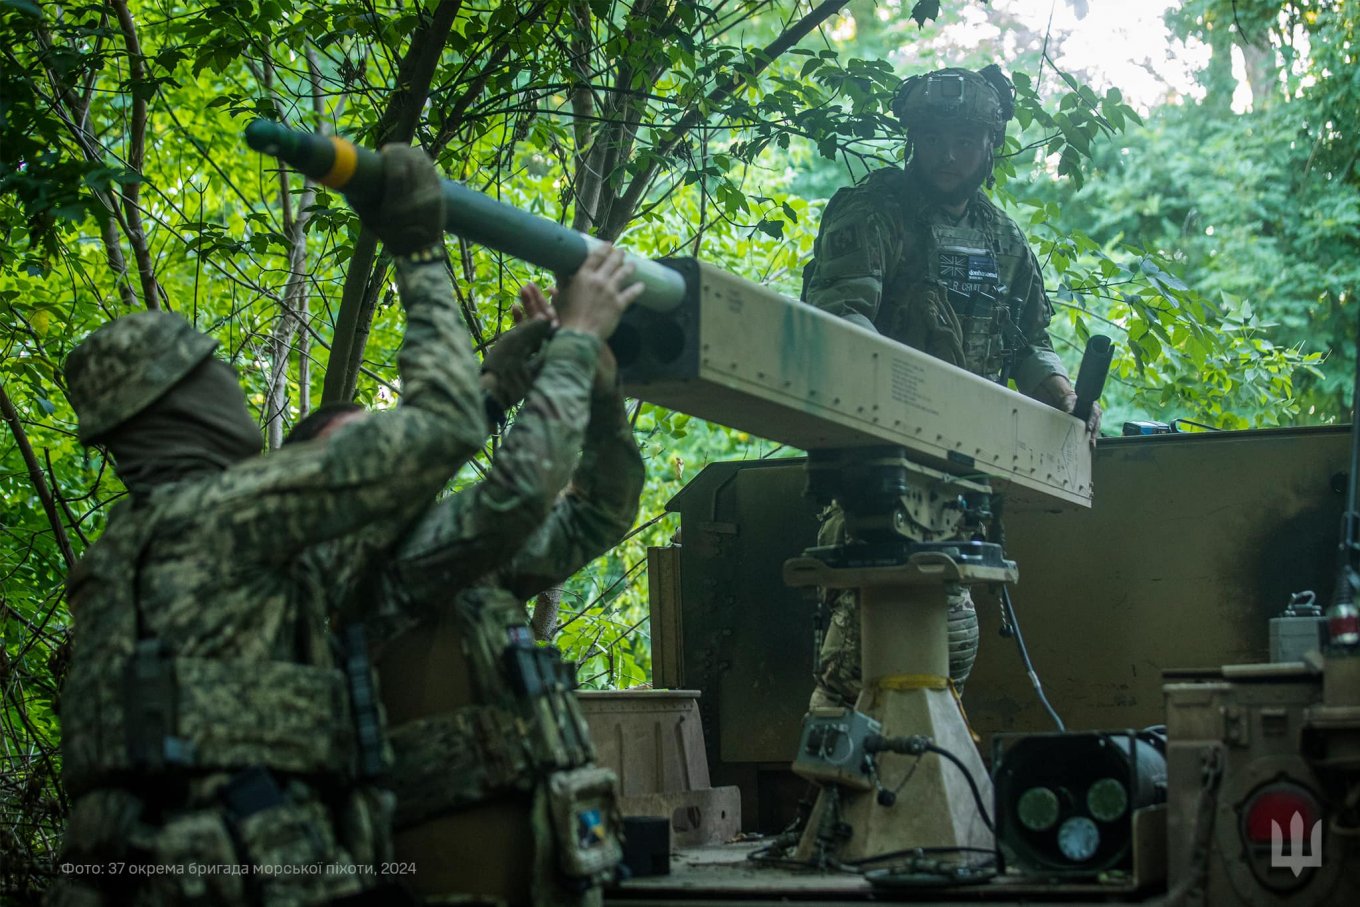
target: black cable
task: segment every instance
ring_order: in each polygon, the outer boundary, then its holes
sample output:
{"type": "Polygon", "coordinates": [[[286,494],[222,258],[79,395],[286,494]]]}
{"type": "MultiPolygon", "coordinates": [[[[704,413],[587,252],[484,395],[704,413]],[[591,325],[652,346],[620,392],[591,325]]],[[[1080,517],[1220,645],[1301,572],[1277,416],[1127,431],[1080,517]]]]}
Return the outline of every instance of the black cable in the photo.
{"type": "Polygon", "coordinates": [[[1058,728],[1059,732],[1066,732],[1065,724],[1047,698],[1037,674],[1034,669],[1024,641],[1011,599],[1008,585],[1001,585],[1001,602],[1006,621],[1016,642],[1026,672],[1041,704],[1058,728]]]}
{"type": "Polygon", "coordinates": [[[908,890],[981,884],[995,878],[998,871],[998,857],[994,850],[963,846],[947,847],[926,847],[897,851],[857,861],[852,867],[876,888],[908,890]],[[896,864],[879,869],[866,868],[868,864],[895,859],[896,864]],[[979,860],[974,854],[985,855],[985,859],[979,860]]]}
{"type": "Polygon", "coordinates": [[[934,854],[952,854],[973,853],[986,854],[995,862],[996,853],[993,849],[965,846],[935,846],[933,847],[919,847],[894,851],[850,861],[848,865],[859,867],[882,861],[906,857],[913,857],[934,854]]]}
{"type": "Polygon", "coordinates": [[[985,805],[976,782],[967,766],[951,752],[933,743],[927,743],[925,748],[929,751],[946,758],[959,768],[968,783],[982,820],[989,831],[995,834],[995,827],[985,805]]]}
{"type": "Polygon", "coordinates": [[[920,757],[917,757],[910,768],[901,780],[892,791],[894,797],[898,794],[914,774],[920,764],[920,757]]]}
{"type": "Polygon", "coordinates": [[[766,866],[788,869],[795,869],[816,870],[822,868],[812,860],[800,860],[792,857],[774,856],[772,851],[785,849],[777,843],[753,851],[747,855],[747,860],[766,866]]]}
{"type": "Polygon", "coordinates": [[[1194,426],[1210,432],[1217,432],[1223,430],[1214,426],[1184,418],[1178,418],[1171,421],[1170,425],[1173,432],[1179,432],[1176,426],[1183,423],[1184,424],[1194,426]]]}
{"type": "MultiPolygon", "coordinates": [[[[1060,732],[1066,733],[1065,724],[1047,698],[1037,674],[1034,669],[1023,638],[1007,584],[1001,584],[1000,589],[1000,597],[1002,608],[1002,635],[1014,637],[1026,672],[1041,704],[1052,719],[1060,732]]],[[[1005,546],[1004,509],[1004,495],[995,494],[992,501],[993,522],[989,528],[989,540],[1001,547],[1004,555],[1005,546]]]]}
{"type": "Polygon", "coordinates": [[[816,862],[784,856],[790,849],[796,848],[801,838],[815,803],[816,793],[819,789],[817,785],[809,783],[808,789],[799,803],[799,812],[792,822],[776,836],[772,842],[747,854],[747,860],[765,865],[794,869],[818,869],[816,862]]]}

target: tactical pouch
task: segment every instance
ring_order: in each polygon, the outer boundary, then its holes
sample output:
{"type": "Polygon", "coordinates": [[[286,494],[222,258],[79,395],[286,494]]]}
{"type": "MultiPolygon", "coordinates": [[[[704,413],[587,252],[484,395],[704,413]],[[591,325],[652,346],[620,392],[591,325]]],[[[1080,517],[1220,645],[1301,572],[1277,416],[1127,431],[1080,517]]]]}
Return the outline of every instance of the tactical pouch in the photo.
{"type": "Polygon", "coordinates": [[[350,711],[354,725],[356,777],[367,780],[380,777],[391,767],[393,756],[383,731],[383,710],[378,698],[363,623],[355,622],[345,628],[339,637],[340,654],[349,697],[350,711]]]}
{"type": "Polygon", "coordinates": [[[70,678],[66,692],[68,700],[85,696],[85,727],[65,752],[68,788],[75,794],[112,782],[122,784],[127,775],[160,774],[171,768],[196,771],[236,770],[259,764],[280,772],[348,778],[354,773],[354,731],[344,673],[336,670],[289,663],[164,656],[151,643],[129,658],[111,658],[98,670],[87,670],[70,678]],[[100,682],[101,676],[123,676],[124,684],[100,682]]]}
{"type": "Polygon", "coordinates": [[[139,641],[126,664],[123,693],[126,712],[124,730],[128,761],[135,772],[158,773],[173,767],[186,767],[193,764],[197,754],[193,743],[177,735],[177,680],[174,661],[160,641],[152,639],[139,641]]]}
{"type": "Polygon", "coordinates": [[[348,850],[356,864],[369,864],[379,867],[394,860],[392,832],[394,822],[395,796],[391,791],[371,785],[361,785],[348,793],[339,811],[337,827],[342,845],[348,850]]]}
{"type": "Polygon", "coordinates": [[[73,805],[67,823],[63,844],[62,861],[100,864],[117,861],[131,862],[129,850],[137,845],[144,809],[142,800],[130,792],[115,787],[90,792],[77,799],[73,805]]]}
{"type": "Polygon", "coordinates": [[[222,793],[228,822],[240,851],[240,862],[251,865],[251,882],[259,887],[264,904],[328,903],[333,899],[357,893],[375,882],[377,878],[359,871],[335,871],[340,867],[354,866],[350,853],[338,842],[328,809],[311,789],[295,780],[285,789],[278,787],[269,773],[253,768],[237,775],[222,793]]]}
{"type": "Polygon", "coordinates": [[[531,765],[543,770],[574,768],[588,763],[594,758],[588,731],[572,691],[576,688],[574,673],[554,647],[538,645],[525,621],[523,605],[502,589],[485,589],[466,595],[459,612],[469,641],[469,655],[482,702],[490,703],[514,716],[521,728],[517,744],[523,748],[531,765]]]}
{"type": "Polygon", "coordinates": [[[325,810],[317,803],[294,804],[285,799],[275,804],[245,816],[233,816],[232,825],[238,836],[248,861],[257,865],[279,866],[309,866],[328,863],[335,859],[337,847],[325,810]]]}
{"type": "Polygon", "coordinates": [[[506,791],[530,789],[535,772],[523,739],[528,731],[512,712],[496,706],[466,706],[459,709],[403,723],[392,731],[391,739],[396,758],[390,781],[397,798],[395,827],[406,828],[435,815],[476,804],[506,791]]]}
{"type": "Polygon", "coordinates": [[[588,730],[573,693],[574,673],[554,648],[537,645],[526,623],[522,604],[505,590],[486,588],[469,590],[458,597],[456,613],[478,702],[402,723],[390,733],[395,762],[390,781],[397,796],[396,827],[404,829],[436,816],[512,793],[528,794],[557,777],[557,773],[589,765],[593,757],[588,730]]]}
{"type": "Polygon", "coordinates": [[[557,680],[557,673],[547,658],[548,648],[540,648],[533,639],[530,629],[526,626],[513,626],[506,629],[507,643],[502,655],[502,665],[516,693],[520,698],[529,699],[544,695],[554,686],[557,680]]]}
{"type": "Polygon", "coordinates": [[[909,346],[957,366],[965,367],[964,330],[958,316],[948,301],[943,287],[930,283],[923,282],[912,285],[908,290],[905,304],[898,310],[902,322],[893,334],[909,346]]]}
{"type": "Polygon", "coordinates": [[[615,777],[612,771],[594,766],[555,773],[547,781],[549,813],[561,872],[569,878],[597,883],[611,877],[622,856],[621,832],[622,822],[616,799],[615,777]]]}
{"type": "Polygon", "coordinates": [[[145,879],[152,891],[139,891],[140,899],[112,900],[108,903],[219,904],[256,904],[260,902],[258,886],[249,871],[248,858],[242,853],[230,829],[230,821],[220,808],[208,808],[183,811],[155,830],[150,849],[152,865],[170,868],[169,872],[145,879]]]}

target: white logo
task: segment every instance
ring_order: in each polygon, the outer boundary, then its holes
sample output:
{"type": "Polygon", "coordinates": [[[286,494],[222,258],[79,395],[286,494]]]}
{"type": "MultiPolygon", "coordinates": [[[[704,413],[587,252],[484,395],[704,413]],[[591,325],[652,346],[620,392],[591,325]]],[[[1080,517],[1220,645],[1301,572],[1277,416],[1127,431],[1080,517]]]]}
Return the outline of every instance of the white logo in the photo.
{"type": "Polygon", "coordinates": [[[1291,870],[1297,878],[1305,868],[1320,868],[1322,864],[1322,823],[1320,819],[1313,824],[1310,834],[1310,855],[1303,854],[1303,828],[1304,822],[1302,814],[1296,810],[1290,821],[1291,852],[1297,843],[1298,852],[1285,853],[1282,829],[1277,821],[1271,819],[1271,852],[1270,867],[1275,868],[1286,868],[1291,870]]]}

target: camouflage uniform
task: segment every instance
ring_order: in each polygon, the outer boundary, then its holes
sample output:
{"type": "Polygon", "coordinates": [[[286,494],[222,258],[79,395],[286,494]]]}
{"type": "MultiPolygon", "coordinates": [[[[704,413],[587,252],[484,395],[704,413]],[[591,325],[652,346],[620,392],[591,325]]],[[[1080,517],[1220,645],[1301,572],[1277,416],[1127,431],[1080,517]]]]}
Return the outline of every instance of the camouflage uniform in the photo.
{"type": "Polygon", "coordinates": [[[618,391],[592,388],[600,341],[576,331],[559,330],[546,346],[542,368],[482,481],[442,501],[426,514],[403,541],[393,561],[383,572],[381,590],[370,616],[374,642],[393,637],[418,618],[435,616],[454,593],[481,585],[504,587],[520,602],[566,578],[618,541],[633,523],[643,480],[643,467],[618,391]]]}
{"type": "MultiPolygon", "coordinates": [[[[545,362],[509,432],[493,457],[485,480],[437,505],[404,541],[394,561],[382,575],[369,618],[375,640],[395,637],[394,651],[442,622],[451,625],[466,657],[466,669],[449,665],[449,672],[468,672],[466,702],[451,709],[392,717],[398,833],[444,815],[494,802],[532,802],[534,853],[525,870],[533,875],[532,898],[539,905],[572,904],[599,894],[594,885],[611,874],[619,856],[613,774],[594,767],[589,735],[573,694],[574,677],[554,648],[535,645],[526,621],[524,600],[565,579],[621,539],[634,521],[645,472],[617,389],[592,389],[600,342],[588,334],[562,330],[547,344],[545,362]],[[587,847],[580,842],[580,816],[593,811],[599,822],[587,847]]],[[[397,684],[391,672],[409,667],[406,658],[382,658],[385,688],[397,684]]]]}
{"type": "MultiPolygon", "coordinates": [[[[959,219],[931,202],[910,171],[893,168],[873,172],[861,185],[840,190],[828,204],[814,248],[814,262],[805,276],[804,301],[994,381],[1014,380],[1018,391],[1031,395],[1049,375],[1066,374],[1046,332],[1052,313],[1037,261],[1016,224],[977,190],[959,219]]],[[[822,645],[814,706],[852,704],[860,689],[858,596],[852,591],[828,592],[832,620],[822,645]]],[[[950,591],[951,673],[958,687],[969,674],[976,645],[976,621],[966,587],[950,591]]],[[[840,519],[824,523],[819,544],[836,544],[845,539],[840,519]]]]}
{"type": "MultiPolygon", "coordinates": [[[[65,877],[51,892],[58,904],[320,904],[374,887],[374,864],[389,858],[391,796],[357,778],[355,724],[348,685],[327,628],[328,576],[315,555],[315,544],[378,524],[395,536],[482,443],[486,425],[475,365],[442,263],[415,264],[399,259],[397,271],[407,315],[406,341],[398,359],[404,393],[402,405],[357,425],[323,448],[305,446],[251,459],[213,474],[158,487],[117,506],[103,535],[73,571],[68,584],[77,652],[62,697],[64,783],[75,800],[66,838],[65,861],[103,870],[65,877]]],[[[136,348],[120,359],[146,362],[148,351],[136,348]]]]}
{"type": "Polygon", "coordinates": [[[839,190],[828,205],[814,249],[814,263],[803,295],[808,303],[994,381],[1013,379],[1019,392],[1030,395],[1048,375],[1066,374],[1046,332],[1052,313],[1037,262],[1018,226],[978,191],[957,224],[941,207],[927,203],[910,172],[895,168],[875,171],[860,186],[839,190]]]}

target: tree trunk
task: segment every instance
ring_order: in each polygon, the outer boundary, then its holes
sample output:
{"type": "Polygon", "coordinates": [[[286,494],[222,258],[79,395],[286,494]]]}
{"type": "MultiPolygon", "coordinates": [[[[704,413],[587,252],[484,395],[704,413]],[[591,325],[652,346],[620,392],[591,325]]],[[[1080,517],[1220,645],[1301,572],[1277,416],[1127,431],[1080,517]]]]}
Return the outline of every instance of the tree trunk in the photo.
{"type": "Polygon", "coordinates": [[[1260,110],[1269,105],[1281,94],[1276,50],[1268,42],[1263,46],[1252,43],[1238,44],[1243,54],[1247,79],[1252,95],[1252,106],[1254,110],[1260,110]]]}
{"type": "Polygon", "coordinates": [[[76,558],[58,511],[52,489],[46,481],[40,465],[24,430],[18,413],[2,385],[0,385],[0,415],[8,425],[27,469],[30,481],[42,505],[53,532],[55,541],[68,569],[75,564],[76,558]]]}
{"type": "MultiPolygon", "coordinates": [[[[315,200],[315,187],[309,184],[298,202],[296,216],[290,219],[288,231],[289,253],[289,276],[281,301],[281,310],[270,337],[270,372],[266,406],[266,431],[269,449],[276,449],[282,445],[284,418],[287,406],[288,376],[293,340],[303,325],[301,313],[307,305],[306,225],[310,217],[308,210],[315,200]]],[[[288,208],[286,171],[280,170],[285,212],[288,208]]]]}
{"type": "MultiPolygon", "coordinates": [[[[125,0],[115,0],[112,4],[118,17],[128,55],[130,69],[129,92],[132,98],[132,117],[130,127],[128,159],[129,168],[140,178],[143,170],[145,153],[145,139],[148,117],[146,101],[146,77],[145,66],[134,22],[125,0]]],[[[126,230],[137,266],[145,305],[149,309],[160,309],[162,300],[162,292],[156,279],[141,217],[140,202],[140,182],[132,182],[121,189],[126,230]]]]}
{"type": "Polygon", "coordinates": [[[1225,25],[1220,24],[1215,28],[1208,30],[1205,35],[1211,51],[1210,61],[1200,77],[1205,89],[1204,107],[1214,116],[1223,117],[1230,115],[1232,102],[1237,83],[1232,71],[1232,39],[1225,25]]]}
{"type": "MultiPolygon", "coordinates": [[[[353,400],[366,339],[380,281],[374,279],[377,237],[367,228],[362,228],[356,240],[344,286],[323,389],[323,403],[353,400]]],[[[434,10],[427,25],[414,33],[406,54],[398,68],[396,91],[380,120],[377,132],[378,144],[412,142],[418,117],[425,105],[436,66],[461,5],[461,0],[441,0],[434,10]]]]}

